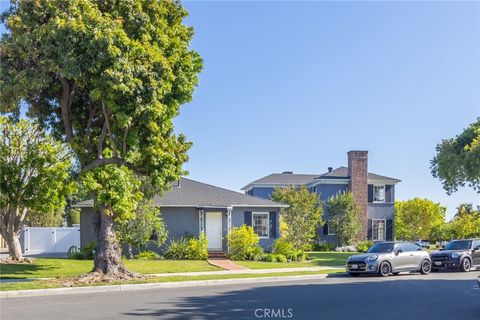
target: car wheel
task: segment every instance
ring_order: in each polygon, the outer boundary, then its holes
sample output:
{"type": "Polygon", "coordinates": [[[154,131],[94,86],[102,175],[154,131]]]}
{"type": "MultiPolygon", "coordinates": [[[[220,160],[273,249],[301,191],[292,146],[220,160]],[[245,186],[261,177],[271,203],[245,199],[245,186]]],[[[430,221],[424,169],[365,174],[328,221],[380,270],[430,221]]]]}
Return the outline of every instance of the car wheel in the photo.
{"type": "Polygon", "coordinates": [[[385,277],[389,276],[391,272],[391,267],[389,263],[387,262],[383,262],[380,264],[379,271],[380,272],[378,272],[380,276],[385,277]]]}
{"type": "Polygon", "coordinates": [[[350,276],[354,277],[358,277],[360,275],[357,273],[350,273],[349,272],[350,276]]]}
{"type": "Polygon", "coordinates": [[[425,275],[430,273],[432,269],[431,262],[428,260],[424,260],[421,265],[421,267],[420,272],[425,275]]]}
{"type": "Polygon", "coordinates": [[[471,263],[469,259],[468,258],[464,258],[461,263],[461,265],[460,270],[464,272],[469,272],[471,268],[471,263]]]}
{"type": "Polygon", "coordinates": [[[392,274],[395,276],[399,275],[400,272],[393,272],[392,274]]]}

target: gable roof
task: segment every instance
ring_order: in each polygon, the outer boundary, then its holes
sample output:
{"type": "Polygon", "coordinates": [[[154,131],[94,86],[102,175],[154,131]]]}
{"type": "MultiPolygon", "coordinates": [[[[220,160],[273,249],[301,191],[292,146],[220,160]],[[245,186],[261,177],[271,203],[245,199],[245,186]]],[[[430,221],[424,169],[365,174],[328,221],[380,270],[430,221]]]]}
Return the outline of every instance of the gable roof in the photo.
{"type": "MultiPolygon", "coordinates": [[[[287,207],[287,205],[270,200],[260,198],[218,187],[186,178],[181,178],[177,187],[173,183],[171,189],[167,191],[161,196],[155,196],[153,200],[155,205],[162,207],[287,207]]],[[[93,200],[88,200],[74,204],[74,207],[93,207],[93,200]]]]}
{"type": "MultiPolygon", "coordinates": [[[[249,184],[242,188],[242,190],[247,190],[253,186],[253,185],[257,186],[264,185],[272,186],[279,185],[277,186],[294,185],[307,185],[316,181],[320,179],[349,179],[348,168],[344,166],[341,166],[329,172],[322,174],[305,174],[283,173],[280,174],[276,173],[269,175],[249,183],[249,184]]],[[[369,172],[368,175],[368,180],[375,181],[387,181],[392,183],[396,183],[402,181],[397,179],[369,172]]]]}

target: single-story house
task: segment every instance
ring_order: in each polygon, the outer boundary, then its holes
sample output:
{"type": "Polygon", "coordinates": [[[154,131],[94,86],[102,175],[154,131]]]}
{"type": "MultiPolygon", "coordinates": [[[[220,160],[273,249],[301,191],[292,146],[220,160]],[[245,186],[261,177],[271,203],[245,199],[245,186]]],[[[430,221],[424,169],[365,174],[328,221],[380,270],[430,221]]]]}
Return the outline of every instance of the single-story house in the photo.
{"type": "MultiPolygon", "coordinates": [[[[273,243],[279,236],[279,217],[281,209],[288,206],[271,200],[244,194],[185,178],[173,183],[171,189],[162,195],[154,197],[154,204],[158,206],[169,233],[169,240],[181,238],[184,234],[190,234],[198,237],[201,232],[205,233],[208,240],[208,251],[228,251],[226,236],[233,227],[237,227],[244,224],[252,226],[260,239],[260,244],[266,251],[270,251],[273,243]]],[[[93,218],[95,210],[92,199],[75,204],[75,207],[81,208],[80,225],[80,235],[81,247],[95,240],[93,218]]]]}

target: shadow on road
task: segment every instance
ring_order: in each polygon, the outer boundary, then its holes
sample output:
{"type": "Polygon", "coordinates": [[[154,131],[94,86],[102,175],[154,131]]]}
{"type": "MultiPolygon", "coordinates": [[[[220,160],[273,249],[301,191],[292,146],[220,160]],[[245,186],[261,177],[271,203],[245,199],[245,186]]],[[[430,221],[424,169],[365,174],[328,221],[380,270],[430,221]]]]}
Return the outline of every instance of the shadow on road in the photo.
{"type": "Polygon", "coordinates": [[[127,316],[144,317],[157,317],[163,319],[267,319],[271,318],[308,319],[353,319],[357,320],[368,319],[397,319],[401,320],[418,319],[452,320],[450,319],[475,320],[480,319],[480,291],[473,280],[448,280],[426,279],[396,280],[392,277],[387,281],[368,281],[359,277],[355,282],[341,283],[342,279],[331,279],[340,283],[327,283],[274,286],[217,292],[212,292],[204,296],[189,296],[176,299],[167,303],[163,301],[155,302],[156,307],[149,309],[138,309],[123,314],[127,316]]]}

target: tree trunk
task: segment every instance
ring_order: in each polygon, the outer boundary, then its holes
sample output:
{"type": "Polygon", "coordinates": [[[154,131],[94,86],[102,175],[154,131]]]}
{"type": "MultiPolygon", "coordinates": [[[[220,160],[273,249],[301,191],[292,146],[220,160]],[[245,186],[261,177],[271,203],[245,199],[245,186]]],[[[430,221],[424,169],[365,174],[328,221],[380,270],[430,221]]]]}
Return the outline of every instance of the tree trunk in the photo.
{"type": "Polygon", "coordinates": [[[8,242],[9,256],[10,256],[12,260],[14,260],[18,261],[23,260],[22,250],[18,234],[16,233],[15,233],[11,235],[9,233],[6,238],[7,244],[8,242]]]}
{"type": "Polygon", "coordinates": [[[131,277],[134,275],[128,271],[122,261],[121,256],[121,249],[116,239],[116,236],[114,228],[114,218],[110,215],[107,214],[106,210],[103,208],[96,212],[96,215],[94,225],[97,238],[97,245],[96,254],[94,260],[94,267],[92,271],[117,278],[131,277]]]}

